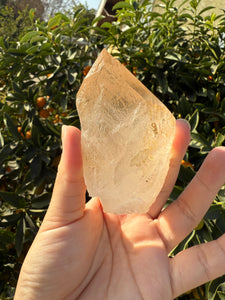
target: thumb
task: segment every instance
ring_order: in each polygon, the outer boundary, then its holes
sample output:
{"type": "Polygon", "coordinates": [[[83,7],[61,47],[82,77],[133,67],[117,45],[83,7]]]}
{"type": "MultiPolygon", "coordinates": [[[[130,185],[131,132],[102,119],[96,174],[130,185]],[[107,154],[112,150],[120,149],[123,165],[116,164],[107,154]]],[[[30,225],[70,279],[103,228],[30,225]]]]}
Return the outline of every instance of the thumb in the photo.
{"type": "Polygon", "coordinates": [[[65,126],[65,124],[62,128],[62,142],[63,148],[61,160],[59,166],[54,188],[51,202],[47,213],[44,222],[47,227],[56,227],[65,225],[74,222],[82,217],[84,213],[85,203],[85,197],[86,189],[84,180],[83,175],[82,158],[81,151],[81,135],[80,130],[72,126],[65,126]]]}

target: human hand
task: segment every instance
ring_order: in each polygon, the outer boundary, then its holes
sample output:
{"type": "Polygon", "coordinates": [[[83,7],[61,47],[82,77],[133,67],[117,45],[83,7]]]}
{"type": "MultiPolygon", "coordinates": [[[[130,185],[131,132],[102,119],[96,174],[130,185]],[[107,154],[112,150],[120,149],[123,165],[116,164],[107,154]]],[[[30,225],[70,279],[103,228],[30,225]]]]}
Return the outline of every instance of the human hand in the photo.
{"type": "Polygon", "coordinates": [[[190,139],[189,129],[185,121],[177,121],[176,132],[170,164],[170,169],[163,188],[149,212],[143,214],[119,215],[105,214],[98,198],[91,199],[85,206],[85,195],[86,189],[83,177],[80,143],[80,131],[73,127],[64,127],[63,136],[63,152],[50,205],[40,229],[25,259],[19,278],[14,300],[85,299],[92,299],[102,300],[106,299],[133,300],[146,299],[151,300],[169,300],[205,282],[213,279],[225,273],[225,234],[215,241],[187,249],[172,258],[168,257],[169,252],[191,232],[203,217],[219,189],[225,183],[225,149],[221,147],[213,149],[194,178],[178,199],[161,212],[173,188],[179,171],[180,163],[184,155],[190,139]]]}

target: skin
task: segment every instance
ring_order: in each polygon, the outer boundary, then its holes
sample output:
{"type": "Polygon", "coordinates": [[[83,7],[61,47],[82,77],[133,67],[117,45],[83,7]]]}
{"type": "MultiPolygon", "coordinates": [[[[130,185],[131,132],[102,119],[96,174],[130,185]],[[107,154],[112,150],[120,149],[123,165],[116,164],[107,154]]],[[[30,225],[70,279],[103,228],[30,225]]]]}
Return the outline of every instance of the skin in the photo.
{"type": "Polygon", "coordinates": [[[190,233],[200,221],[206,212],[218,191],[225,181],[225,148],[221,147],[213,149],[205,160],[197,174],[177,200],[161,211],[175,183],[179,170],[180,164],[190,140],[189,127],[185,121],[179,120],[176,127],[176,131],[170,163],[170,169],[163,187],[155,202],[147,213],[118,216],[104,213],[99,198],[94,198],[85,205],[85,195],[86,189],[83,177],[80,141],[80,131],[73,127],[64,127],[62,136],[63,144],[63,152],[50,205],[40,229],[24,261],[16,289],[15,300],[84,299],[104,299],[137,300],[141,299],[154,300],[173,299],[186,291],[224,274],[225,270],[225,235],[214,241],[187,249],[172,258],[168,257],[169,252],[190,233]]]}

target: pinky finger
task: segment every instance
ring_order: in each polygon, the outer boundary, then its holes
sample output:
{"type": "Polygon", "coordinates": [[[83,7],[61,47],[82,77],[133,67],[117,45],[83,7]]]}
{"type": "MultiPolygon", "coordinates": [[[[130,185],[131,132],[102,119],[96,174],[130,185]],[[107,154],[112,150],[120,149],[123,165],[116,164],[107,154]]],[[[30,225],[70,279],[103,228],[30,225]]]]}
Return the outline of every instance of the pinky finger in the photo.
{"type": "Polygon", "coordinates": [[[174,298],[194,288],[225,274],[225,234],[218,238],[217,240],[189,248],[179,253],[173,258],[171,260],[171,280],[173,291],[173,296],[174,298]]]}

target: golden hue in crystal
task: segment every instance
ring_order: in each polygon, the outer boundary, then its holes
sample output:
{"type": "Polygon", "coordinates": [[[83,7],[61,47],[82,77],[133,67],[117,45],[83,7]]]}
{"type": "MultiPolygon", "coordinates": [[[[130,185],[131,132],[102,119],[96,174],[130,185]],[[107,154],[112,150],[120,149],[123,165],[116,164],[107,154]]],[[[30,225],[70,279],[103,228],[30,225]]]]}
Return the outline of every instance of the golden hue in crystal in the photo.
{"type": "Polygon", "coordinates": [[[100,198],[105,212],[120,214],[135,213],[144,213],[155,200],[163,185],[168,171],[171,148],[175,132],[175,119],[166,107],[130,72],[104,49],[97,59],[83,82],[77,95],[77,108],[81,123],[82,143],[82,154],[85,180],[89,194],[100,198]]]}

